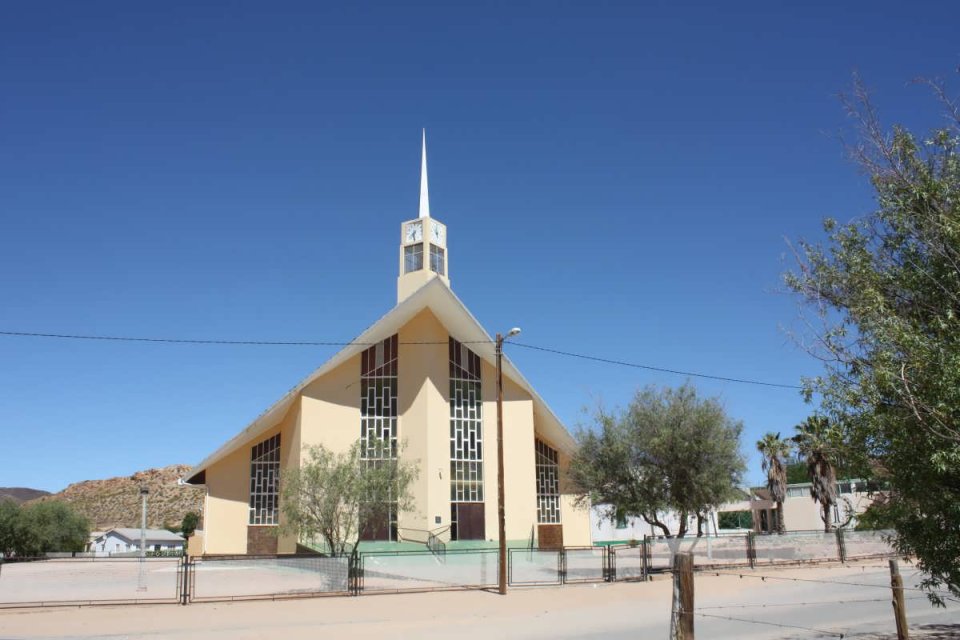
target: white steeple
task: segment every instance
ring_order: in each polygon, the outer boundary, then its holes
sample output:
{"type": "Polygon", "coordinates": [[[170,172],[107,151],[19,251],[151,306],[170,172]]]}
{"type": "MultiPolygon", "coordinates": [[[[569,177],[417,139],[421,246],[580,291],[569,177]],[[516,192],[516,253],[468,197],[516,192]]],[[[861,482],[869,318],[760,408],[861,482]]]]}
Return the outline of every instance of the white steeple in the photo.
{"type": "Polygon", "coordinates": [[[427,167],[426,145],[425,136],[425,128],[422,135],[422,157],[419,214],[419,218],[426,218],[430,217],[428,188],[427,167]]]}
{"type": "Polygon", "coordinates": [[[398,289],[398,302],[403,300],[434,278],[440,279],[449,287],[449,260],[446,225],[431,217],[429,205],[425,129],[422,134],[421,186],[418,218],[403,222],[401,226],[398,289]]]}

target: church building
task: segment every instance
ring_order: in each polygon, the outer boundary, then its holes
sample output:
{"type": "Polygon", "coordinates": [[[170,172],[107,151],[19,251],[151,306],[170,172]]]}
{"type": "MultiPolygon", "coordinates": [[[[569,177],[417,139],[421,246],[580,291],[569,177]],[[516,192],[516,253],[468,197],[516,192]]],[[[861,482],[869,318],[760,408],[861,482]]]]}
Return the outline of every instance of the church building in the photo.
{"type": "MultiPolygon", "coordinates": [[[[187,474],[185,482],[205,486],[203,554],[295,553],[298,540],[273,533],[281,518],[280,495],[283,473],[300,465],[308,445],[321,444],[332,451],[346,451],[354,442],[375,439],[391,445],[389,449],[420,468],[412,487],[414,509],[392,514],[388,521],[364,528],[362,539],[379,543],[425,540],[428,531],[455,548],[459,541],[496,541],[498,537],[496,353],[494,340],[450,288],[450,245],[446,226],[430,214],[425,137],[423,141],[419,217],[401,223],[398,258],[397,305],[187,474]]],[[[575,546],[591,544],[588,510],[577,507],[564,476],[576,443],[562,423],[507,357],[503,356],[503,432],[506,539],[511,546],[575,546]]]]}

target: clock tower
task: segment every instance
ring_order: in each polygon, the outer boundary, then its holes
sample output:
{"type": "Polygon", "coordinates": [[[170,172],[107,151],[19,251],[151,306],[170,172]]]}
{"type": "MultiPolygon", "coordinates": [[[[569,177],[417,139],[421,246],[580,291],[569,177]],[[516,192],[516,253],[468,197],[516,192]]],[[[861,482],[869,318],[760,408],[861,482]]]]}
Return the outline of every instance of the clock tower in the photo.
{"type": "Polygon", "coordinates": [[[419,217],[402,223],[399,263],[398,293],[397,302],[401,302],[433,278],[438,277],[449,287],[449,279],[446,226],[430,216],[428,189],[426,148],[424,130],[422,143],[421,187],[420,194],[419,217]]]}

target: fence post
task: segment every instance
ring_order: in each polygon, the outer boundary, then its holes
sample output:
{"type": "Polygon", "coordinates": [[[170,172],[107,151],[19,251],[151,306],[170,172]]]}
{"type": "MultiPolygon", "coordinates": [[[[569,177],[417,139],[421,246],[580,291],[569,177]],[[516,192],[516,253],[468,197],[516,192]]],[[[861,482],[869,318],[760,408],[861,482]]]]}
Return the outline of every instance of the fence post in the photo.
{"type": "Polygon", "coordinates": [[[752,570],[756,565],[756,556],[755,533],[752,531],[747,533],[746,545],[747,549],[747,557],[749,565],[752,570]]]}
{"type": "Polygon", "coordinates": [[[353,577],[352,589],[354,596],[359,596],[362,590],[363,558],[362,554],[357,551],[355,546],[351,553],[350,559],[348,564],[350,573],[353,577]]]}
{"type": "Polygon", "coordinates": [[[646,534],[644,536],[641,549],[642,557],[642,573],[641,577],[642,581],[648,581],[649,577],[648,554],[650,553],[649,542],[648,543],[649,538],[646,534]]]}
{"type": "Polygon", "coordinates": [[[185,552],[181,559],[182,574],[181,579],[182,580],[180,592],[180,604],[185,605],[189,604],[191,596],[190,591],[190,573],[193,569],[192,562],[188,554],[185,552]]]}
{"type": "Polygon", "coordinates": [[[616,579],[615,572],[616,574],[615,563],[615,554],[611,552],[611,547],[608,545],[602,547],[603,551],[604,571],[604,581],[609,582],[614,582],[616,579]]]}
{"type": "Polygon", "coordinates": [[[566,584],[566,551],[564,547],[560,547],[559,552],[558,572],[559,574],[560,584],[566,584]]]}
{"type": "Polygon", "coordinates": [[[892,604],[895,616],[898,640],[909,640],[909,632],[905,609],[902,578],[899,572],[898,563],[897,559],[889,559],[889,565],[891,576],[892,600],[892,604]]]}
{"type": "Polygon", "coordinates": [[[694,583],[693,570],[694,566],[693,555],[689,552],[681,552],[673,556],[673,603],[671,619],[671,640],[694,640],[694,583]]]}
{"type": "Polygon", "coordinates": [[[839,559],[841,563],[846,563],[846,553],[844,537],[842,528],[838,527],[835,531],[839,559]]]}

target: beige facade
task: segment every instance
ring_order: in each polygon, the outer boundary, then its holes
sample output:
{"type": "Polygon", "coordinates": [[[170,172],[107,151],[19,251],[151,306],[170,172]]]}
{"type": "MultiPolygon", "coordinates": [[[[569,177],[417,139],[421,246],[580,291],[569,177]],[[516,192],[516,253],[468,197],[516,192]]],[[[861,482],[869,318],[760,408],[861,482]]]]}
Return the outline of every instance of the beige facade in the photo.
{"type": "MultiPolygon", "coordinates": [[[[396,434],[401,446],[401,458],[416,464],[420,473],[412,488],[415,508],[398,514],[395,539],[417,539],[406,532],[436,531],[451,536],[452,406],[461,399],[451,399],[451,354],[459,343],[477,358],[480,398],[470,406],[481,415],[471,424],[482,452],[482,498],[470,503],[482,505],[482,528],[476,529],[476,508],[472,508],[472,540],[497,540],[497,420],[495,351],[492,339],[449,288],[445,227],[426,215],[401,226],[400,276],[398,280],[398,305],[268,410],[262,416],[193,469],[186,481],[206,486],[203,545],[205,554],[292,553],[298,544],[293,537],[275,538],[276,524],[251,524],[262,510],[251,498],[256,448],[279,434],[279,477],[302,463],[305,446],[320,444],[334,451],[345,451],[361,437],[361,363],[363,351],[396,338],[396,434]]],[[[504,357],[503,416],[506,538],[513,544],[535,540],[542,534],[569,545],[590,545],[589,512],[577,508],[562,478],[556,492],[545,500],[558,506],[561,523],[545,525],[538,516],[537,439],[552,452],[561,479],[575,446],[573,438],[518,370],[504,357]]]]}
{"type": "MultiPolygon", "coordinates": [[[[786,500],[783,504],[785,528],[789,530],[822,530],[824,526],[820,505],[810,497],[809,483],[788,485],[786,500]]],[[[831,511],[831,523],[836,526],[842,525],[850,518],[854,524],[856,517],[863,513],[876,498],[876,494],[867,492],[865,481],[846,481],[838,482],[837,505],[831,511]]]]}
{"type": "MultiPolygon", "coordinates": [[[[787,494],[783,504],[784,529],[790,531],[824,530],[821,505],[810,497],[810,483],[796,483],[787,485],[787,494]]],[[[831,525],[835,527],[844,526],[855,526],[858,518],[874,501],[878,495],[876,491],[869,491],[866,482],[861,480],[842,480],[837,483],[837,503],[830,512],[831,525]]],[[[759,533],[775,531],[777,503],[769,499],[769,491],[765,488],[752,489],[752,499],[722,505],[717,512],[752,512],[753,531],[759,533]]]]}

